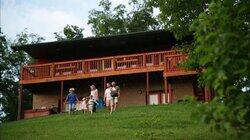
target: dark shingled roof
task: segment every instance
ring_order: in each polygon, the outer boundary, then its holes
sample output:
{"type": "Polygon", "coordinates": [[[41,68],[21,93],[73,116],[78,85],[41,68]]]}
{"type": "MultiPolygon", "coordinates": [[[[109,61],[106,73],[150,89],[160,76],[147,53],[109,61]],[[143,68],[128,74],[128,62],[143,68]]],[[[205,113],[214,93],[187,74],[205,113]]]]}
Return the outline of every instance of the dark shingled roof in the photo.
{"type": "Polygon", "coordinates": [[[116,35],[101,37],[89,37],[81,39],[75,40],[60,41],[40,43],[20,46],[11,46],[15,50],[22,50],[28,53],[32,57],[36,59],[47,59],[53,61],[67,60],[71,60],[87,58],[91,58],[115,55],[129,54],[136,53],[158,51],[171,49],[172,46],[177,43],[173,33],[163,30],[157,30],[155,31],[149,31],[132,33],[116,35]]]}

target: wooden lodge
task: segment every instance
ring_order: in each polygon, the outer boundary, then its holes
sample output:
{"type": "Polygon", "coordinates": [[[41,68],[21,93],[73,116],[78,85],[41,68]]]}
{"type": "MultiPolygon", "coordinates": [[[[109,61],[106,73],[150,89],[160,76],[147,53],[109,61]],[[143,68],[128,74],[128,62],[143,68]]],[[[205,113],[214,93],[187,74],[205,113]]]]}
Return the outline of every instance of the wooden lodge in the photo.
{"type": "Polygon", "coordinates": [[[41,109],[45,109],[44,115],[48,114],[48,109],[53,105],[58,108],[60,112],[64,112],[65,106],[63,103],[70,87],[74,87],[79,98],[88,96],[89,92],[89,85],[95,84],[99,91],[99,96],[103,96],[105,86],[107,82],[115,81],[121,87],[121,96],[119,100],[119,107],[142,105],[160,104],[176,102],[181,100],[186,96],[196,96],[198,100],[207,101],[211,99],[212,95],[206,90],[197,86],[196,72],[185,70],[179,67],[178,63],[187,60],[187,55],[173,49],[174,45],[184,42],[184,41],[191,42],[191,38],[184,38],[183,41],[177,41],[172,33],[162,30],[152,31],[134,33],[103,37],[91,37],[78,40],[62,41],[43,43],[21,46],[13,46],[17,50],[22,50],[28,53],[34,60],[33,64],[23,66],[21,69],[19,105],[19,117],[23,117],[27,118],[34,117],[36,113],[41,115],[41,109]],[[23,111],[22,98],[24,88],[33,93],[33,109],[29,110],[23,111]]]}

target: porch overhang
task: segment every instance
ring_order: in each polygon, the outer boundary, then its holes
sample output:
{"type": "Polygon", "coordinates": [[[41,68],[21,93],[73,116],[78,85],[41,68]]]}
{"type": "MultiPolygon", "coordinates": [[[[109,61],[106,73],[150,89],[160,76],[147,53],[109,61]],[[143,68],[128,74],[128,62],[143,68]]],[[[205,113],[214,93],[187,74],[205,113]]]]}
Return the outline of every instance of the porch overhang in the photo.
{"type": "MultiPolygon", "coordinates": [[[[108,56],[129,54],[147,52],[153,52],[157,51],[170,50],[172,46],[178,43],[174,36],[172,32],[167,31],[163,30],[158,30],[154,31],[150,31],[131,33],[116,35],[100,37],[89,37],[81,39],[75,40],[49,42],[19,46],[11,46],[15,50],[21,50],[26,52],[35,59],[46,59],[52,62],[54,61],[58,61],[73,60],[91,58],[103,57],[108,56]]],[[[190,37],[183,39],[186,41],[190,41],[191,39],[190,37]]],[[[180,44],[184,41],[179,41],[180,44]]]]}

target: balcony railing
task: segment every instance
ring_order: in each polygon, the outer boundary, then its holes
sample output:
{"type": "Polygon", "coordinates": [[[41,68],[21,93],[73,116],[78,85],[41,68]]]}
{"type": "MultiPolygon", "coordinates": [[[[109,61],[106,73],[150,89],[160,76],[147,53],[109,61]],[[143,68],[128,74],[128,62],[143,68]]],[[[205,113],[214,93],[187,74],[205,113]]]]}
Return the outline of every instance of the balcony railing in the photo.
{"type": "Polygon", "coordinates": [[[193,74],[194,72],[185,70],[179,67],[179,63],[187,59],[187,54],[182,54],[177,51],[172,50],[170,51],[155,52],[149,53],[144,53],[138,54],[107,57],[92,59],[80,60],[60,62],[44,64],[23,66],[21,70],[21,81],[26,81],[24,80],[32,81],[30,80],[53,79],[49,81],[56,81],[56,79],[63,79],[64,77],[70,79],[71,76],[76,77],[81,77],[84,75],[91,75],[88,77],[94,76],[98,77],[99,76],[106,76],[114,74],[118,74],[122,72],[126,74],[128,72],[132,73],[135,71],[140,72],[141,70],[148,71],[146,70],[160,71],[158,70],[164,71],[164,76],[172,76],[189,74],[193,74]]]}
{"type": "Polygon", "coordinates": [[[186,60],[187,60],[188,56],[187,54],[179,53],[176,54],[168,55],[165,56],[165,63],[164,76],[168,77],[169,76],[187,75],[192,74],[196,74],[196,72],[194,71],[187,70],[183,68],[180,67],[180,64],[186,60]]]}
{"type": "Polygon", "coordinates": [[[164,67],[164,60],[165,56],[177,54],[177,51],[164,51],[160,52],[147,53],[128,55],[108,57],[93,59],[79,60],[53,63],[34,65],[23,66],[22,71],[22,75],[21,79],[24,80],[40,79],[47,78],[59,77],[71,75],[84,74],[100,73],[110,71],[108,72],[117,71],[128,70],[152,67],[164,67]]]}

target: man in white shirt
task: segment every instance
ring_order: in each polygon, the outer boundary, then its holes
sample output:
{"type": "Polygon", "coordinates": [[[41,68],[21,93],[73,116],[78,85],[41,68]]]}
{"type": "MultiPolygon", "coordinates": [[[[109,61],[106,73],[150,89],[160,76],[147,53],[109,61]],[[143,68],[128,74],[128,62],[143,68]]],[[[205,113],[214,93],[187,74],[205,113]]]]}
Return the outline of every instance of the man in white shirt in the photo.
{"type": "Polygon", "coordinates": [[[111,95],[111,86],[108,82],[106,85],[106,87],[107,87],[104,94],[104,100],[107,108],[109,109],[110,113],[111,114],[113,110],[113,99],[111,95]]]}

